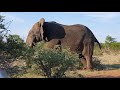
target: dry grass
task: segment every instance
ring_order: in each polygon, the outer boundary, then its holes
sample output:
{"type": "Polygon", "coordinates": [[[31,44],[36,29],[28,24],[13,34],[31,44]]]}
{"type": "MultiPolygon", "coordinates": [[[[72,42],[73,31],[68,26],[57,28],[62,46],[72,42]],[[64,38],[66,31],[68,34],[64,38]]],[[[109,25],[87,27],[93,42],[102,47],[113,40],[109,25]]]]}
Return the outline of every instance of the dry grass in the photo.
{"type": "Polygon", "coordinates": [[[31,73],[27,73],[20,76],[17,76],[17,78],[45,78],[45,77],[37,74],[31,73]]]}
{"type": "Polygon", "coordinates": [[[97,56],[99,60],[100,60],[102,64],[110,64],[108,65],[115,64],[120,64],[120,52],[119,54],[115,54],[111,53],[109,54],[105,53],[104,52],[102,56],[97,56]]]}

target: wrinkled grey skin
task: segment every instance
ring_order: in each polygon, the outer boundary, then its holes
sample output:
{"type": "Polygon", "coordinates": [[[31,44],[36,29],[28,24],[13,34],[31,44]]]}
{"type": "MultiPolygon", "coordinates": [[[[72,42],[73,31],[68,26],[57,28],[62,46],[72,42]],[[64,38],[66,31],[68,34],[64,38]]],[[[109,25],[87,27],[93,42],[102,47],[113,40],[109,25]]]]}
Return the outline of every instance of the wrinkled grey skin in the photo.
{"type": "Polygon", "coordinates": [[[82,58],[82,60],[84,64],[84,69],[92,69],[92,58],[94,47],[94,42],[97,42],[101,50],[101,46],[97,39],[96,39],[94,35],[89,28],[85,26],[80,24],[70,25],[64,25],[54,22],[45,22],[44,18],[43,18],[41,19],[40,20],[40,21],[34,24],[29,33],[26,40],[26,44],[31,47],[32,47],[36,44],[35,43],[42,41],[46,41],[44,42],[46,43],[48,48],[54,48],[55,45],[61,45],[62,48],[69,47],[71,51],[75,52],[79,54],[79,58],[82,58]]]}

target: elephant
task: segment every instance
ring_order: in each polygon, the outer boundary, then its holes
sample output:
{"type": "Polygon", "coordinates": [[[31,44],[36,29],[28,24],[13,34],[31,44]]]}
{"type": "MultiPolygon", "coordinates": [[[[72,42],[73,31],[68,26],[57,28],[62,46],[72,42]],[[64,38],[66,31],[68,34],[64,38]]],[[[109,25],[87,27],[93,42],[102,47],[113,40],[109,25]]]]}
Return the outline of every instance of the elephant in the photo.
{"type": "Polygon", "coordinates": [[[31,47],[35,46],[35,43],[42,41],[44,41],[46,44],[48,48],[54,48],[55,45],[60,45],[62,48],[69,47],[72,53],[73,52],[78,53],[80,59],[81,57],[82,59],[82,61],[84,65],[84,69],[91,70],[93,69],[92,61],[92,57],[94,48],[94,43],[96,42],[99,46],[100,50],[101,49],[101,45],[92,32],[87,26],[80,24],[69,25],[65,25],[58,23],[54,21],[48,22],[46,22],[44,18],[41,18],[40,21],[36,22],[32,27],[28,34],[26,41],[26,44],[31,47]]]}

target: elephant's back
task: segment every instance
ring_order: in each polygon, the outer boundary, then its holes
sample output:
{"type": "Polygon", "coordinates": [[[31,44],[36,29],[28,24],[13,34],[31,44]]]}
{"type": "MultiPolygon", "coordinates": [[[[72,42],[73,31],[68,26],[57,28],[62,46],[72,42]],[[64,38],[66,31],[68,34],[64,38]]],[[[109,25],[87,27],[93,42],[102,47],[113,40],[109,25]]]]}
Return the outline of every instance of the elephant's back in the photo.
{"type": "Polygon", "coordinates": [[[64,43],[61,43],[65,46],[69,46],[72,51],[76,50],[78,48],[80,41],[84,38],[85,32],[84,27],[80,25],[76,24],[77,25],[73,25],[67,26],[69,25],[63,25],[63,26],[65,30],[65,34],[66,32],[65,38],[61,41],[64,43]]]}
{"type": "Polygon", "coordinates": [[[72,25],[63,25],[63,28],[66,30],[73,30],[76,31],[74,30],[81,31],[86,31],[86,27],[84,25],[80,24],[76,24],[72,25]]]}

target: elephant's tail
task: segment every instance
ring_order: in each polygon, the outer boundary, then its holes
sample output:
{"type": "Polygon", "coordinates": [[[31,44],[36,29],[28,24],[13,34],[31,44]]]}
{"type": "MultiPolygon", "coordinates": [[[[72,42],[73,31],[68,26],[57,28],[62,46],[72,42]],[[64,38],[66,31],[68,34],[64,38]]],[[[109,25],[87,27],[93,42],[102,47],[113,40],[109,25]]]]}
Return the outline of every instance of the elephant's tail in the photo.
{"type": "Polygon", "coordinates": [[[94,35],[89,28],[85,26],[87,29],[88,30],[90,31],[93,36],[95,40],[94,42],[96,42],[99,46],[100,50],[102,47],[101,45],[94,35]]]}
{"type": "Polygon", "coordinates": [[[95,42],[98,44],[100,49],[102,48],[102,47],[98,40],[95,38],[95,42]]]}

